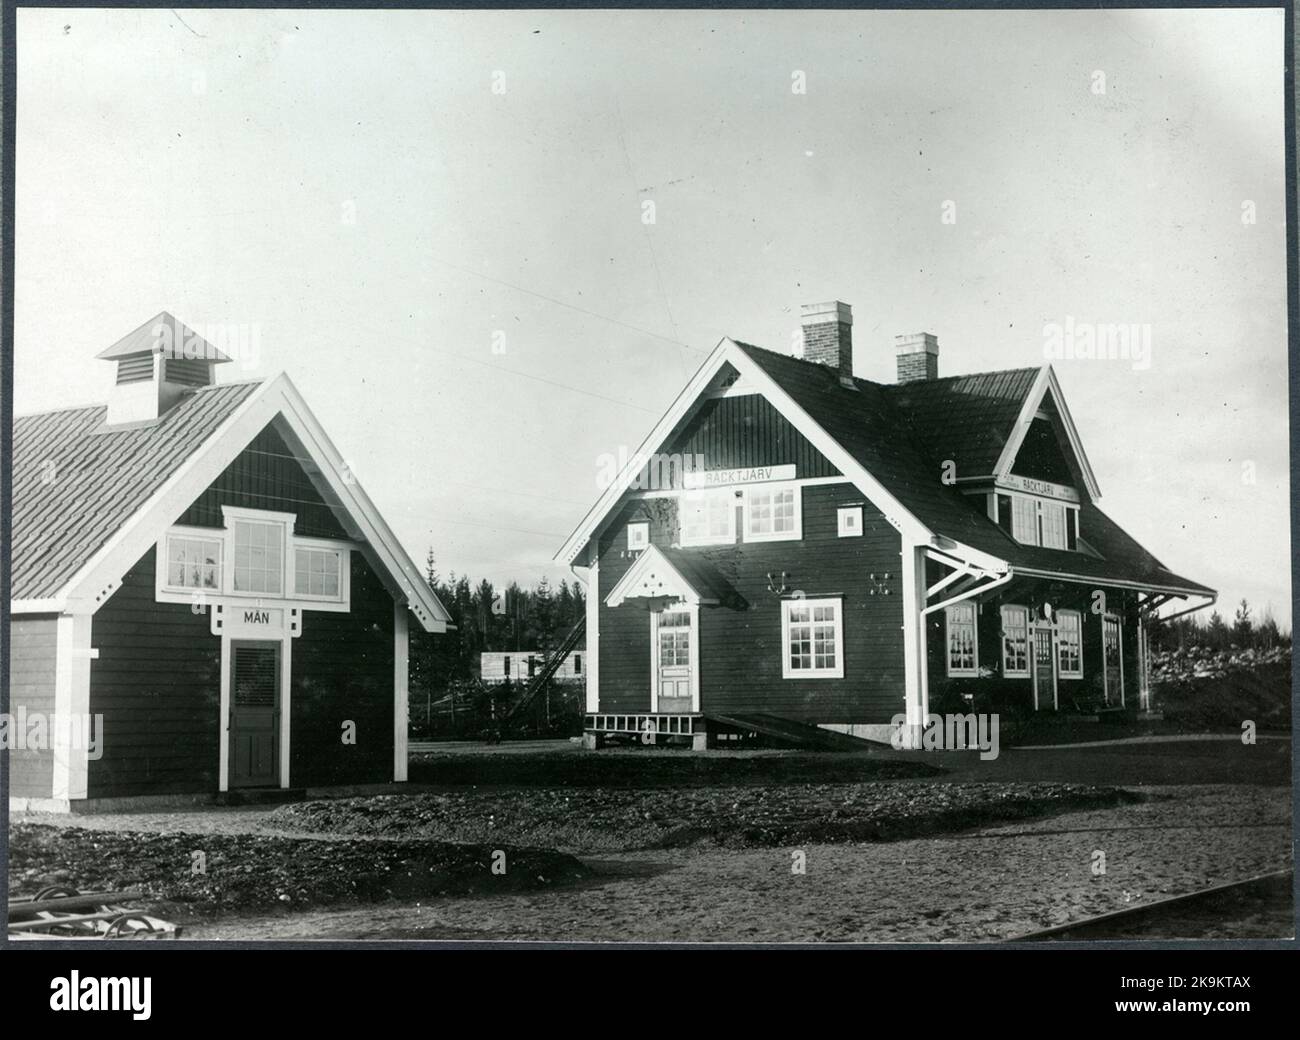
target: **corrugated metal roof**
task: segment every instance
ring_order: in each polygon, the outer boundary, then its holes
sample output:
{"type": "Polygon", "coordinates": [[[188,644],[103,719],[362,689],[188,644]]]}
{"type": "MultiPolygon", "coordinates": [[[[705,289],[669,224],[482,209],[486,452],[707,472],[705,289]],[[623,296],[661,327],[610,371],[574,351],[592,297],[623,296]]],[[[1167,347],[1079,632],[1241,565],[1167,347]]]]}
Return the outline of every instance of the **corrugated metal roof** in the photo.
{"type": "Polygon", "coordinates": [[[931,385],[884,386],[864,380],[855,380],[856,390],[839,384],[838,374],[825,366],[740,343],[736,344],[772,378],[927,528],[1021,568],[1046,571],[1089,579],[1128,581],[1214,593],[1212,589],[1171,572],[1090,502],[1081,507],[1080,534],[1104,559],[1079,552],[1020,545],[986,516],[981,498],[966,496],[942,481],[942,462],[961,450],[961,445],[941,453],[930,447],[935,444],[951,445],[967,430],[979,443],[967,456],[967,468],[992,450],[993,439],[977,431],[981,423],[993,423],[996,430],[1009,414],[1013,422],[1039,369],[1023,369],[938,380],[931,385]],[[976,399],[986,392],[991,400],[987,406],[976,399]],[[950,408],[957,409],[959,417],[951,421],[950,408]]]}
{"type": "Polygon", "coordinates": [[[66,583],[190,456],[202,446],[226,418],[259,387],[259,382],[244,382],[199,388],[190,392],[154,423],[117,429],[105,427],[107,409],[102,405],[15,418],[13,442],[12,595],[13,599],[40,599],[56,595],[66,583]]]}

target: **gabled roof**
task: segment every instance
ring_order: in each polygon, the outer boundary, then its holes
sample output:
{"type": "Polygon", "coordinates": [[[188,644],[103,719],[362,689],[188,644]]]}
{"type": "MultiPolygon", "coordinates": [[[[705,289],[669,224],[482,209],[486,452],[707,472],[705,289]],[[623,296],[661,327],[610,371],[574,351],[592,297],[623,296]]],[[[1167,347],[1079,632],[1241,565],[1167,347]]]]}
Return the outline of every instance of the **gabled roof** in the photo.
{"type": "Polygon", "coordinates": [[[13,488],[11,596],[15,599],[42,599],[55,596],[72,576],[219,427],[257,388],[257,383],[245,382],[206,387],[187,394],[154,424],[109,430],[105,425],[107,409],[104,405],[14,418],[13,436],[13,488]]]}
{"type": "Polygon", "coordinates": [[[153,423],[107,428],[105,407],[78,408],[14,419],[11,605],[14,612],[93,611],[116,588],[124,574],[269,423],[276,422],[305,460],[304,467],[393,594],[403,598],[427,632],[445,631],[450,617],[355,478],[288,377],[282,374],[265,381],[204,386],[185,392],[177,403],[153,423]]]}
{"type": "Polygon", "coordinates": [[[736,599],[735,589],[702,557],[674,548],[663,548],[652,545],[645,548],[606,597],[606,605],[613,607],[620,606],[626,599],[679,599],[687,602],[711,605],[730,604],[736,599]]]}
{"type": "MultiPolygon", "coordinates": [[[[940,480],[942,462],[950,456],[931,455],[924,447],[949,435],[933,431],[947,426],[947,417],[929,398],[917,413],[905,409],[906,396],[898,396],[899,389],[855,379],[855,389],[844,388],[830,368],[744,344],[737,344],[834,437],[851,451],[929,530],[1000,559],[1021,573],[1046,574],[1111,581],[1210,595],[1212,589],[1171,572],[1094,505],[1085,501],[1081,506],[1080,528],[1103,559],[1081,552],[1027,546],[1015,541],[988,517],[978,496],[967,496],[940,480]]],[[[966,395],[981,384],[994,390],[999,402],[983,414],[1005,417],[1014,394],[1023,386],[1026,371],[1034,373],[1033,383],[1041,382],[1040,369],[1011,371],[1004,382],[987,373],[965,387],[966,395]]],[[[969,423],[980,407],[967,407],[962,423],[969,423]]],[[[940,382],[959,383],[960,377],[940,382]]]]}
{"type": "Polygon", "coordinates": [[[930,457],[955,461],[957,474],[992,475],[1005,446],[1013,433],[1025,402],[1040,372],[1038,366],[1002,371],[918,381],[885,387],[885,391],[899,409],[908,414],[930,457]]]}
{"type": "Polygon", "coordinates": [[[954,553],[985,569],[1136,586],[1179,593],[1211,596],[1214,590],[1169,571],[1087,499],[1082,505],[1081,527],[1099,555],[1021,545],[989,519],[980,498],[965,495],[941,479],[948,450],[966,432],[974,439],[965,464],[991,475],[1003,472],[1044,394],[1051,391],[1095,499],[1095,485],[1050,366],[938,380],[934,389],[912,391],[859,379],[846,387],[829,367],[735,341],[723,340],[649,435],[634,458],[577,527],[557,556],[573,561],[595,535],[650,453],[659,451],[692,415],[703,395],[728,364],[749,384],[772,398],[772,403],[915,544],[938,544],[942,538],[956,543],[954,553]],[[991,436],[979,431],[985,421],[994,425],[991,436]]]}

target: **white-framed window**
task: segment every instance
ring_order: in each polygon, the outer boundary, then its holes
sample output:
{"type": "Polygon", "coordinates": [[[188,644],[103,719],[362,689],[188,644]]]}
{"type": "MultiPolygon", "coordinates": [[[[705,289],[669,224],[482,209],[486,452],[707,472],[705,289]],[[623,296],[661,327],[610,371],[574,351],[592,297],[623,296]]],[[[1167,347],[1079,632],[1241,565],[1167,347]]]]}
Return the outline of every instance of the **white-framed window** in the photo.
{"type": "Polygon", "coordinates": [[[1067,550],[1071,548],[1071,543],[1077,543],[1078,508],[1065,503],[1038,499],[1014,493],[1011,497],[1011,533],[1013,538],[1022,544],[1039,545],[1048,548],[1067,550]]]}
{"type": "Polygon", "coordinates": [[[242,592],[281,597],[284,588],[285,546],[285,524],[279,521],[234,519],[233,526],[232,590],[237,593],[242,592]]]}
{"type": "Polygon", "coordinates": [[[782,601],[783,678],[842,678],[844,673],[842,604],[838,598],[794,599],[782,601]]]}
{"type": "Polygon", "coordinates": [[[947,656],[947,675],[952,676],[978,676],[977,610],[975,604],[966,602],[952,605],[946,608],[947,656]]]}
{"type": "Polygon", "coordinates": [[[1002,668],[1004,677],[1029,677],[1029,611],[1027,607],[1016,605],[1004,605],[1001,609],[1002,633],[1002,668]]]}
{"type": "Polygon", "coordinates": [[[163,584],[166,588],[194,590],[220,590],[222,578],[222,539],[195,534],[175,533],[166,535],[163,584]]]}
{"type": "Polygon", "coordinates": [[[343,590],[342,568],[343,564],[342,551],[338,549],[307,544],[295,540],[294,551],[294,595],[311,599],[339,600],[343,590]]]}
{"type": "Polygon", "coordinates": [[[1057,638],[1059,673],[1061,678],[1082,678],[1082,615],[1076,610],[1062,610],[1057,612],[1057,638]]]}
{"type": "Polygon", "coordinates": [[[839,537],[860,537],[863,532],[863,506],[851,506],[839,507],[837,511],[837,532],[839,537]]]}
{"type": "Polygon", "coordinates": [[[747,488],[745,495],[745,541],[795,540],[801,538],[801,487],[795,484],[775,485],[747,488]]]}
{"type": "Polygon", "coordinates": [[[717,491],[695,491],[684,494],[680,500],[680,545],[685,546],[728,544],[735,542],[735,494],[731,489],[717,491]]]}
{"type": "Polygon", "coordinates": [[[690,612],[685,609],[667,609],[660,614],[658,624],[659,656],[658,661],[660,668],[690,667],[690,639],[692,624],[690,612]]]}
{"type": "Polygon", "coordinates": [[[627,548],[634,551],[646,549],[650,543],[649,530],[650,524],[645,521],[637,521],[627,524],[627,548]]]}
{"type": "Polygon", "coordinates": [[[1066,509],[1063,504],[1055,502],[1040,502],[1039,507],[1041,526],[1041,545],[1048,548],[1067,549],[1066,530],[1066,509]]]}
{"type": "Polygon", "coordinates": [[[1034,545],[1038,544],[1037,513],[1037,504],[1035,500],[1021,495],[1013,495],[1012,500],[1012,536],[1019,543],[1034,545]]]}

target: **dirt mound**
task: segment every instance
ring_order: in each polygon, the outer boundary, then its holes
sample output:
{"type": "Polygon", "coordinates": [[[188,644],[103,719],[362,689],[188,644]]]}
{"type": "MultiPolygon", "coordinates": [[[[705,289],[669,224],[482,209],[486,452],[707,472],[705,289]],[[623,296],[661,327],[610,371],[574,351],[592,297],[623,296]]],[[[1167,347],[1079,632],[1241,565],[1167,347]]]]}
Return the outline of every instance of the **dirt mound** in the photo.
{"type": "Polygon", "coordinates": [[[140,889],[159,903],[199,916],[267,908],[302,909],[337,904],[549,888],[589,877],[590,871],[572,857],[548,850],[496,844],[462,845],[426,841],[316,840],[273,835],[173,834],[99,830],[19,823],[10,828],[9,863],[9,896],[32,893],[50,883],[69,885],[82,891],[140,889]],[[492,872],[495,852],[504,852],[504,873],[492,872]]]}

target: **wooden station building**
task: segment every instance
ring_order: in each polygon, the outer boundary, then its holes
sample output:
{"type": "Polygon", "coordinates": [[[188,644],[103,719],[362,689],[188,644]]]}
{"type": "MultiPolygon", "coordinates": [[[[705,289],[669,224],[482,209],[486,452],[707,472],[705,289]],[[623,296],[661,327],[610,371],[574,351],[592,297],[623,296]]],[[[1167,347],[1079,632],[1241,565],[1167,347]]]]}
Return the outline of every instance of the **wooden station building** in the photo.
{"type": "Polygon", "coordinates": [[[241,788],[292,788],[406,780],[408,632],[412,619],[427,632],[445,632],[450,618],[287,376],[218,384],[215,369],[229,358],[165,312],[98,355],[117,369],[107,406],[78,408],[16,418],[13,441],[13,505],[9,682],[11,723],[9,793],[16,807],[60,810],[218,794],[241,788]],[[37,740],[39,718],[65,730],[37,740]]]}
{"type": "Polygon", "coordinates": [[[925,333],[896,338],[897,383],[884,385],[853,377],[852,310],[836,302],[804,307],[802,359],[724,338],[556,556],[587,573],[586,729],[589,746],[616,732],[688,734],[699,748],[727,729],[726,719],[759,714],[885,740],[903,715],[907,740],[916,742],[933,705],[996,690],[1005,703],[1046,711],[1140,706],[1147,696],[1144,621],[1169,601],[1189,601],[1195,610],[1214,602],[1214,590],[1170,571],[1097,506],[1101,492],[1054,372],[1046,366],[939,378],[936,337],[925,333]]]}

